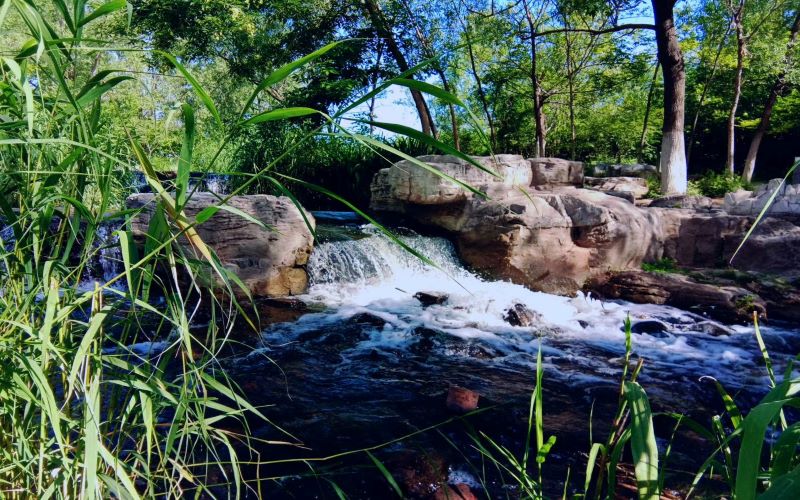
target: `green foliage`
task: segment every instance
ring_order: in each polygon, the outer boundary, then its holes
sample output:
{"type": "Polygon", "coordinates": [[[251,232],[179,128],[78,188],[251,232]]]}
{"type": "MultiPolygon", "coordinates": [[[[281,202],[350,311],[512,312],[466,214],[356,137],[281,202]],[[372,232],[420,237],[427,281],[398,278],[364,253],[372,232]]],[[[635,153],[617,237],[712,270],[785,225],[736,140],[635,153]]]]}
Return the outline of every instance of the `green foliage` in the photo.
{"type": "Polygon", "coordinates": [[[658,273],[672,273],[678,271],[677,263],[674,259],[668,258],[663,258],[654,262],[648,263],[649,262],[642,263],[642,268],[644,271],[658,273]]]}
{"type": "Polygon", "coordinates": [[[749,189],[750,187],[740,176],[723,173],[716,173],[708,170],[703,176],[696,180],[692,181],[693,185],[692,188],[699,194],[710,197],[723,197],[726,193],[733,192],[742,189],[749,189]]]}

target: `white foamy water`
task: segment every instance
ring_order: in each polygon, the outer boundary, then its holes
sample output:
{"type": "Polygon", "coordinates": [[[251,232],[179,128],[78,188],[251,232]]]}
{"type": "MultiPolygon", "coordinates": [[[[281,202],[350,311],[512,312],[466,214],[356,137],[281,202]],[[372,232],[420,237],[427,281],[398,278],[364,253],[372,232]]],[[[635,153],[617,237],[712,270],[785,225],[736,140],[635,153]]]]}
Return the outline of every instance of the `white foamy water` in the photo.
{"type": "MultiPolygon", "coordinates": [[[[600,301],[581,294],[571,298],[531,291],[522,286],[507,282],[486,280],[466,270],[460,263],[451,244],[446,239],[413,235],[403,237],[404,242],[436,263],[439,269],[424,263],[372,228],[363,227],[364,238],[321,243],[315,248],[308,265],[312,285],[303,300],[327,305],[325,312],[305,315],[296,322],[272,326],[265,334],[267,343],[290,340],[303,333],[328,331],[359,314],[368,313],[387,322],[382,326],[364,326],[369,335],[342,356],[368,351],[407,349],[419,341],[419,328],[430,329],[493,352],[486,363],[530,368],[541,344],[547,369],[568,373],[571,380],[586,382],[616,377],[625,348],[624,321],[629,314],[633,321],[656,319],[668,325],[667,332],[633,335],[634,354],[645,359],[645,376],[664,378],[668,374],[695,380],[704,375],[713,376],[735,387],[762,382],[763,370],[752,327],[731,326],[732,335],[716,337],[703,332],[700,324],[708,319],[693,313],[663,306],[600,301]],[[528,328],[510,326],[504,319],[507,310],[518,302],[542,316],[541,324],[528,328]],[[412,296],[419,291],[445,293],[449,298],[444,304],[425,307],[412,296]]],[[[762,332],[777,359],[791,355],[800,343],[796,330],[763,327],[762,332]]],[[[463,349],[444,350],[444,354],[455,357],[472,355],[463,349]]]]}

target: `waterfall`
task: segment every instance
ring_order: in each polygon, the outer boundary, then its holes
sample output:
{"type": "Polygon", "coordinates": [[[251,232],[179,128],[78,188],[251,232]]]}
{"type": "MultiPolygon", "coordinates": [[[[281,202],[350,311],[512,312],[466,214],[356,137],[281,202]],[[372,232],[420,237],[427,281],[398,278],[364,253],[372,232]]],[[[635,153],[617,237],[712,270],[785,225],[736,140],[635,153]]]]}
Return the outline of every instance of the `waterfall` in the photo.
{"type": "MultiPolygon", "coordinates": [[[[413,351],[422,331],[435,336],[445,354],[462,356],[452,342],[465,342],[475,348],[502,355],[492,358],[494,365],[533,363],[541,343],[548,359],[557,359],[562,375],[591,384],[601,379],[614,379],[616,363],[625,356],[625,335],[622,326],[629,314],[634,322],[653,320],[663,325],[664,331],[636,334],[633,342],[636,354],[647,359],[652,374],[699,377],[710,373],[736,387],[760,374],[756,347],[752,341],[752,327],[730,326],[731,336],[714,337],[706,331],[707,319],[692,313],[665,306],[602,301],[580,294],[572,298],[537,292],[507,281],[486,279],[472,272],[460,263],[453,245],[444,238],[423,236],[401,229],[403,242],[436,264],[428,265],[373,227],[339,223],[335,241],[324,241],[316,245],[308,263],[310,287],[301,300],[321,305],[324,312],[304,316],[295,322],[276,326],[266,332],[265,338],[277,342],[292,342],[297,335],[315,331],[323,333],[343,328],[353,335],[352,318],[372,317],[363,327],[369,335],[347,353],[355,359],[373,351],[413,351]],[[512,326],[506,319],[509,309],[524,306],[540,320],[531,327],[512,326]],[[445,298],[441,304],[427,306],[414,297],[419,292],[435,293],[445,298]]],[[[768,325],[761,329],[769,342],[800,342],[800,333],[768,325]]],[[[330,227],[323,223],[318,229],[331,232],[330,227]]]]}
{"type": "Polygon", "coordinates": [[[465,273],[459,262],[451,243],[444,238],[426,237],[416,235],[400,237],[402,241],[438,265],[440,269],[430,266],[375,229],[364,229],[365,238],[321,243],[314,250],[308,264],[308,268],[311,284],[343,283],[358,285],[365,285],[398,280],[410,277],[416,279],[431,277],[447,279],[448,275],[460,275],[465,273]]]}
{"type": "MultiPolygon", "coordinates": [[[[209,192],[221,195],[225,195],[230,193],[231,188],[230,184],[231,176],[226,174],[210,172],[206,173],[198,172],[194,172],[189,175],[188,191],[209,192]]],[[[131,191],[135,193],[142,193],[151,192],[151,188],[142,172],[135,170],[131,184],[131,191]]],[[[170,176],[175,174],[164,174],[167,182],[171,185],[175,181],[170,176]]]]}

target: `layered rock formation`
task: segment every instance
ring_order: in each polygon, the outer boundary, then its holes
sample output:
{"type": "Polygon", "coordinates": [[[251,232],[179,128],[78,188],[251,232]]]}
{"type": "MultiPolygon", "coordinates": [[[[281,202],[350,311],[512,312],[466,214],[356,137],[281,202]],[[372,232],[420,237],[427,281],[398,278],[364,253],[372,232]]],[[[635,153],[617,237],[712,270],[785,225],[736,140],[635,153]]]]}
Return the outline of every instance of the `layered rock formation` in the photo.
{"type": "MultiPolygon", "coordinates": [[[[304,267],[313,248],[313,236],[299,210],[289,198],[266,195],[233,196],[227,203],[233,211],[221,209],[209,219],[195,228],[205,243],[213,249],[223,265],[240,279],[254,297],[277,297],[302,293],[307,287],[308,277],[304,267]],[[249,220],[234,211],[239,211],[259,221],[263,226],[249,220]]],[[[155,208],[154,194],[142,193],[130,196],[127,201],[127,207],[142,210],[132,221],[133,236],[140,240],[145,237],[155,208]]],[[[210,193],[195,193],[185,207],[185,213],[190,218],[195,217],[202,209],[219,203],[218,197],[210,193]]],[[[305,213],[313,228],[314,220],[310,213],[305,213]]],[[[183,246],[188,246],[188,242],[182,241],[183,246]]]]}
{"type": "Polygon", "coordinates": [[[733,193],[726,194],[723,207],[728,213],[738,215],[758,215],[767,205],[774,193],[775,197],[767,212],[771,216],[800,216],[800,184],[794,184],[784,185],[781,179],[772,179],[769,183],[761,186],[754,192],[741,190],[733,193]]]}
{"type": "Polygon", "coordinates": [[[610,194],[621,193],[630,193],[631,199],[636,199],[641,198],[648,194],[649,190],[646,179],[637,177],[585,177],[584,182],[585,187],[610,194]]]}
{"type": "MultiPolygon", "coordinates": [[[[576,162],[546,158],[526,160],[519,156],[502,155],[494,165],[490,158],[479,158],[480,163],[502,174],[495,178],[451,156],[430,156],[421,158],[432,166],[479,189],[485,196],[477,195],[408,162],[401,162],[379,172],[372,184],[372,206],[374,210],[403,215],[421,224],[450,234],[464,263],[495,278],[511,280],[536,290],[569,295],[582,288],[590,278],[608,273],[640,268],[643,262],[666,258],[675,259],[680,266],[713,267],[727,264],[753,221],[752,217],[735,216],[708,209],[640,208],[621,198],[573,186],[582,176],[583,168],[576,162]]],[[[767,219],[758,227],[733,263],[740,269],[777,273],[790,273],[800,271],[800,227],[784,220],[767,219]]]]}

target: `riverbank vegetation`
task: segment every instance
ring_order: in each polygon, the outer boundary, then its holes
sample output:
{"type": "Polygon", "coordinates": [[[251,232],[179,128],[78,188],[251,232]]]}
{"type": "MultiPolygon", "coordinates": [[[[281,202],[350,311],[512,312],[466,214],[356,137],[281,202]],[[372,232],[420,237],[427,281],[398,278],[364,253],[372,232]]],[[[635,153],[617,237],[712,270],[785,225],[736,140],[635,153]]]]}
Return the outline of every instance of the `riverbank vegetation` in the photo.
{"type": "MultiPolygon", "coordinates": [[[[560,156],[600,162],[656,161],[661,137],[663,94],[650,27],[626,28],[620,18],[642,12],[643,6],[574,5],[524,2],[504,4],[381,2],[192,2],[159,0],[91,2],[0,0],[0,28],[4,36],[0,89],[0,209],[3,229],[0,235],[0,497],[100,498],[265,496],[281,477],[259,477],[263,466],[279,461],[305,465],[301,441],[252,405],[221,368],[219,358],[238,345],[234,329],[256,324],[245,289],[196,234],[195,226],[221,209],[217,205],[190,220],[185,213],[191,172],[223,171],[237,175],[236,189],[295,195],[317,207],[328,207],[331,190],[364,207],[371,175],[388,161],[438,150],[458,155],[497,152],[560,156]],[[135,172],[140,173],[160,200],[144,240],[135,242],[124,202],[135,172]],[[411,94],[422,132],[374,121],[389,86],[411,94]],[[97,277],[98,259],[110,244],[120,247],[120,272],[108,281],[97,277]],[[208,297],[207,276],[222,284],[222,295],[208,297]],[[97,234],[110,226],[117,233],[112,243],[97,234]],[[201,294],[212,307],[195,308],[201,294]],[[263,453],[280,449],[280,461],[263,453]],[[160,342],[158,357],[146,349],[160,342]],[[382,128],[392,137],[371,136],[382,128]],[[166,182],[159,173],[174,172],[166,182]]],[[[755,175],[780,174],[799,129],[800,105],[790,34],[797,15],[790,4],[761,2],[731,10],[709,2],[703,9],[678,9],[690,91],[687,101],[694,172],[722,168],[731,95],[736,94],[734,144],[739,152],[756,138],[764,144],[755,175]],[[729,27],[733,11],[751,49],[741,62],[729,27]],[[728,79],[742,70],[746,77],[740,89],[731,88],[728,79]],[[770,127],[764,126],[765,100],[772,114],[770,127]]],[[[771,393],[745,417],[723,392],[729,423],[717,419],[704,435],[718,448],[697,477],[713,469],[739,498],[753,498],[757,490],[776,497],[796,486],[798,425],[782,412],[783,406],[796,406],[798,385],[790,368],[782,379],[770,372],[771,393]],[[759,461],[767,429],[782,429],[763,467],[759,461]]],[[[626,360],[614,433],[604,445],[591,447],[585,493],[613,494],[615,468],[629,440],[641,496],[652,499],[662,487],[647,400],[626,360]],[[599,456],[602,481],[590,472],[599,456]]],[[[475,436],[477,447],[534,498],[547,476],[527,476],[544,462],[550,443],[543,438],[542,371],[538,372],[527,442],[537,442],[519,461],[487,436],[475,436]]],[[[378,458],[369,454],[373,474],[389,474],[378,458]]],[[[735,153],[734,170],[742,174],[741,153],[735,153]]],[[[345,496],[333,481],[330,494],[345,496]]]]}

